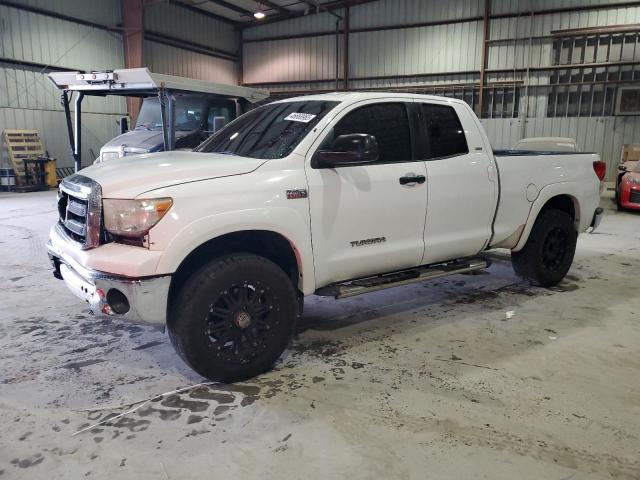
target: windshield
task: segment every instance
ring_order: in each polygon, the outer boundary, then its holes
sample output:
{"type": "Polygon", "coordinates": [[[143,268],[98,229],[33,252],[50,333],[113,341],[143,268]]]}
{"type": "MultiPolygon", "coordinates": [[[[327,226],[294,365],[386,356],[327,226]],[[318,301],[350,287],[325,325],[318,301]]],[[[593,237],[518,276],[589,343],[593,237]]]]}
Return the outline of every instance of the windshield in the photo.
{"type": "MultiPolygon", "coordinates": [[[[190,131],[200,129],[203,124],[203,119],[206,113],[206,107],[207,103],[205,99],[190,97],[183,97],[177,96],[175,104],[175,127],[176,131],[190,131]]],[[[136,122],[135,130],[162,130],[162,123],[160,103],[157,97],[149,97],[144,99],[138,118],[136,122]]]]}
{"type": "Polygon", "coordinates": [[[263,159],[271,159],[282,158],[288,155],[317,123],[322,118],[340,102],[333,101],[296,101],[292,102],[275,103],[254,109],[240,117],[215,134],[195,150],[201,152],[214,152],[263,159]]]}

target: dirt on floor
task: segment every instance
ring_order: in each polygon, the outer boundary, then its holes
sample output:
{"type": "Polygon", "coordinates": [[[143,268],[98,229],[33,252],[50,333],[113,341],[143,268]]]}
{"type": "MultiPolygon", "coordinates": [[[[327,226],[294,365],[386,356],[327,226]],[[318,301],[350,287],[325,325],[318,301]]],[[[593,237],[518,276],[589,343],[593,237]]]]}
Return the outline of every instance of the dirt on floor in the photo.
{"type": "Polygon", "coordinates": [[[580,236],[576,260],[566,280],[552,290],[533,287],[513,275],[507,252],[497,252],[488,271],[478,275],[460,275],[338,301],[308,296],[296,339],[272,371],[248,382],[233,385],[209,384],[181,362],[163,332],[152,327],[92,318],[85,306],[52,277],[44,247],[49,227],[57,219],[54,192],[0,195],[0,478],[58,479],[83,478],[233,478],[470,479],[640,479],[640,214],[616,212],[610,199],[602,199],[607,213],[597,233],[580,236]],[[74,434],[106,419],[103,425],[74,434]],[[161,394],[201,384],[178,393],[161,394]],[[115,417],[138,406],[131,414],[115,417]]]}

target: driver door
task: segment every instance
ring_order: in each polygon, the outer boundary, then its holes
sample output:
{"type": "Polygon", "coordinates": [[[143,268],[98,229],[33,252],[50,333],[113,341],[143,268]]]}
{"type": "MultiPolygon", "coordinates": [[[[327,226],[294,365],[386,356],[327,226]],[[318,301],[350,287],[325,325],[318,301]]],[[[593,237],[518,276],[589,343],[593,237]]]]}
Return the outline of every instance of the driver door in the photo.
{"type": "Polygon", "coordinates": [[[419,265],[424,251],[424,230],[427,200],[426,168],[423,162],[414,160],[411,131],[412,100],[395,98],[387,100],[378,99],[359,103],[340,112],[335,120],[319,137],[308,153],[305,166],[309,190],[312,237],[317,287],[340,281],[419,265]],[[329,150],[337,136],[355,133],[375,135],[379,148],[379,161],[368,164],[330,168],[312,168],[311,156],[318,149],[329,150]],[[406,181],[421,176],[423,181],[406,181]]]}

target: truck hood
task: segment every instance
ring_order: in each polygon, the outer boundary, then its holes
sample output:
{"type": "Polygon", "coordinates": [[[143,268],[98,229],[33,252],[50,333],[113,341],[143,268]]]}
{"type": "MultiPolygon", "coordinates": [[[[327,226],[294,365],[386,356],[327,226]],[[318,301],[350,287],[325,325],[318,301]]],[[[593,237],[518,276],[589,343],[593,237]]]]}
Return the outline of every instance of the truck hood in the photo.
{"type": "Polygon", "coordinates": [[[254,171],[267,160],[221,154],[177,151],[135,155],[130,157],[124,157],[93,165],[81,170],[81,174],[94,180],[101,185],[103,198],[133,198],[149,191],[180,184],[248,173],[254,171]]]}
{"type": "MultiPolygon", "coordinates": [[[[141,148],[151,151],[156,151],[163,148],[164,141],[162,130],[133,130],[117,136],[103,145],[102,150],[112,151],[117,149],[121,146],[125,146],[141,148]]],[[[192,133],[192,131],[175,131],[175,139],[178,140],[192,133]]]]}

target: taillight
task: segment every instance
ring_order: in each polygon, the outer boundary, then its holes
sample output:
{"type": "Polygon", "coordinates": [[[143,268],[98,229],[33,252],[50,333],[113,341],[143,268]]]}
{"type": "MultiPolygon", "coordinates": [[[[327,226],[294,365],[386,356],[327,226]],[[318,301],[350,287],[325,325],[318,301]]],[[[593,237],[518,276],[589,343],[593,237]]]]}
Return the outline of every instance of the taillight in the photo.
{"type": "Polygon", "coordinates": [[[606,163],[602,161],[594,161],[593,164],[593,168],[596,175],[600,181],[604,180],[606,172],[606,163]]]}

